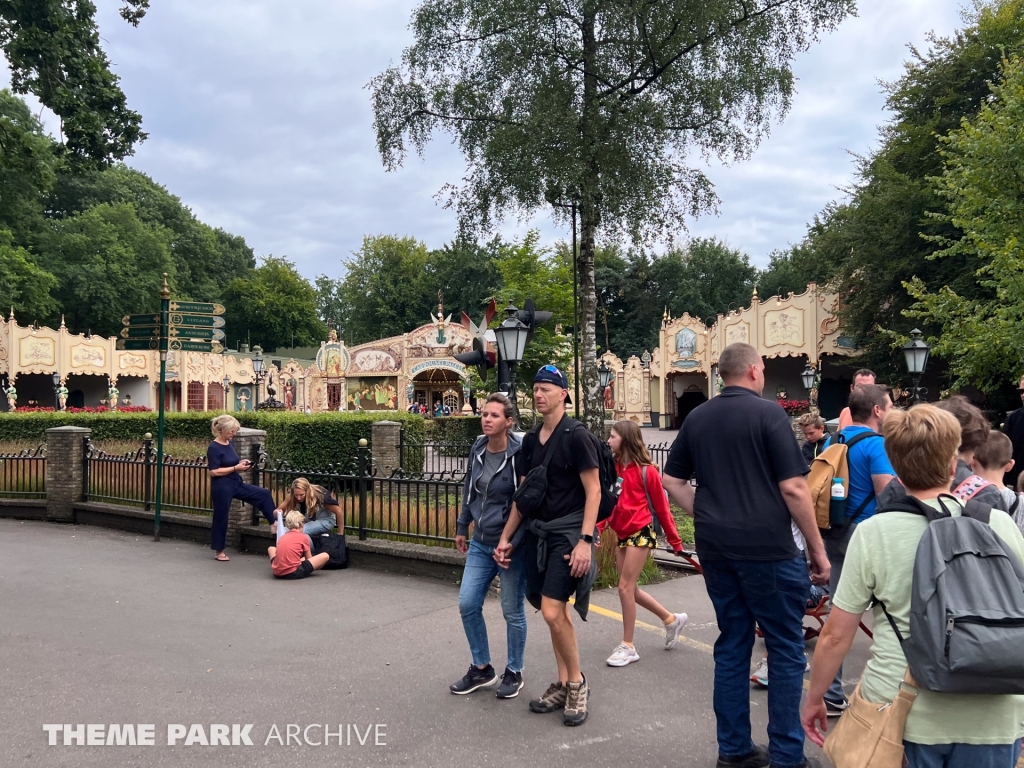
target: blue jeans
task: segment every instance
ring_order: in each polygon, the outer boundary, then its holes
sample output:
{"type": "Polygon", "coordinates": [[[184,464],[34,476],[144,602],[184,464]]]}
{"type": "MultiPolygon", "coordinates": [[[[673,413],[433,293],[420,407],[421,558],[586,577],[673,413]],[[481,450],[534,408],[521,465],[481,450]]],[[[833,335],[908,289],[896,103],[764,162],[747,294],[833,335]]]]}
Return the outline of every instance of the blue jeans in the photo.
{"type": "Polygon", "coordinates": [[[305,523],[303,527],[303,532],[309,536],[320,535],[324,533],[330,533],[333,529],[336,521],[332,518],[330,519],[313,520],[305,523]]]}
{"type": "Polygon", "coordinates": [[[1014,768],[1021,750],[1021,739],[1011,744],[997,745],[974,745],[959,743],[932,745],[923,745],[907,741],[903,742],[908,763],[908,768],[1014,768]]]}
{"type": "Polygon", "coordinates": [[[492,557],[493,548],[486,547],[475,540],[470,540],[459,596],[459,606],[474,665],[481,666],[491,663],[487,632],[482,610],[489,586],[496,575],[500,575],[501,603],[507,629],[507,667],[514,672],[522,672],[527,631],[525,608],[526,578],[526,547],[519,547],[513,551],[510,567],[506,570],[499,567],[492,557]]]}
{"type": "Polygon", "coordinates": [[[806,561],[801,557],[785,561],[706,560],[701,563],[707,591],[714,606],[720,633],[714,645],[715,670],[713,703],[716,716],[719,752],[722,757],[733,758],[748,754],[755,748],[751,737],[749,669],[755,636],[755,623],[761,628],[771,663],[771,684],[768,690],[768,717],[769,755],[772,766],[796,766],[804,761],[804,734],[800,720],[800,706],[806,660],[804,654],[803,618],[810,587],[806,561]]]}

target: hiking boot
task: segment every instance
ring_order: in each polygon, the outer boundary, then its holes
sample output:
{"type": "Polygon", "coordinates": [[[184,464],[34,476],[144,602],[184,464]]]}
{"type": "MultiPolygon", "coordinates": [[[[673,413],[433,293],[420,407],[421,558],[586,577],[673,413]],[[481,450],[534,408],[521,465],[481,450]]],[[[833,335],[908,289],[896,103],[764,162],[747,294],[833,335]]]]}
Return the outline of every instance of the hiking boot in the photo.
{"type": "Polygon", "coordinates": [[[530,710],[535,713],[549,713],[557,711],[564,710],[566,699],[566,687],[560,682],[555,682],[550,685],[543,695],[536,699],[530,701],[529,706],[530,710]]]}
{"type": "Polygon", "coordinates": [[[827,717],[839,717],[849,708],[849,701],[845,698],[840,702],[836,702],[826,699],[825,701],[827,717]]]}
{"type": "Polygon", "coordinates": [[[724,757],[719,755],[716,766],[716,768],[764,768],[769,765],[768,747],[756,746],[752,752],[746,755],[734,757],[724,757]]]}
{"type": "Polygon", "coordinates": [[[623,667],[633,662],[640,660],[640,656],[634,647],[621,643],[616,647],[611,655],[606,661],[608,666],[617,667],[623,667]]]}
{"type": "Polygon", "coordinates": [[[498,679],[492,666],[489,664],[481,669],[472,664],[465,676],[455,683],[449,686],[451,693],[458,695],[464,695],[472,693],[480,688],[492,685],[498,679]]]}
{"type": "Polygon", "coordinates": [[[589,693],[589,688],[585,676],[583,681],[578,683],[570,682],[566,683],[566,699],[563,717],[563,724],[567,726],[577,726],[585,722],[588,716],[588,710],[587,705],[589,693]]]}
{"type": "Polygon", "coordinates": [[[750,676],[750,681],[759,686],[766,688],[768,687],[768,663],[767,658],[763,658],[750,676]]]}
{"type": "Polygon", "coordinates": [[[681,631],[688,621],[688,615],[685,613],[674,614],[675,619],[672,623],[665,626],[665,641],[664,648],[669,651],[677,645],[681,631]]]}
{"type": "Polygon", "coordinates": [[[507,666],[502,676],[502,680],[496,692],[496,697],[502,699],[508,699],[516,697],[524,684],[521,672],[513,672],[507,666]]]}

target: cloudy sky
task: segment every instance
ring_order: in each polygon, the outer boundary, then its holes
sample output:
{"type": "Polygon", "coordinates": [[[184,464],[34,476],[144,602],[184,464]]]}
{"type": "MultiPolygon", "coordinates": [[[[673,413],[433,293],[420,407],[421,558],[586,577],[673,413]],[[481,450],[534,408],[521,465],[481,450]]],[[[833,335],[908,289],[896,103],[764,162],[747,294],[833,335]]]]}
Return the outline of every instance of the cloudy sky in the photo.
{"type": "MultiPolygon", "coordinates": [[[[101,35],[133,108],[142,113],[149,138],[129,162],[178,195],[204,221],[245,237],[258,254],[287,255],[307,277],[343,274],[343,262],[368,234],[413,235],[435,248],[452,238],[455,217],[435,203],[435,193],[447,182],[458,182],[464,169],[459,152],[440,134],[422,160],[412,155],[400,171],[386,174],[376,153],[366,82],[395,60],[411,39],[407,25],[415,0],[215,0],[153,0],[152,9],[136,30],[119,19],[116,0],[98,0],[101,35]]],[[[859,0],[859,14],[795,61],[798,89],[791,112],[749,161],[727,167],[713,163],[708,170],[722,200],[720,212],[690,223],[690,235],[717,236],[746,251],[758,265],[766,265],[770,252],[802,238],[807,222],[853,178],[852,154],[869,151],[886,116],[878,82],[898,77],[910,44],[924,46],[929,30],[946,36],[959,25],[963,0],[859,0]]],[[[536,225],[548,244],[567,236],[544,215],[533,222],[506,226],[507,236],[536,225]]]]}

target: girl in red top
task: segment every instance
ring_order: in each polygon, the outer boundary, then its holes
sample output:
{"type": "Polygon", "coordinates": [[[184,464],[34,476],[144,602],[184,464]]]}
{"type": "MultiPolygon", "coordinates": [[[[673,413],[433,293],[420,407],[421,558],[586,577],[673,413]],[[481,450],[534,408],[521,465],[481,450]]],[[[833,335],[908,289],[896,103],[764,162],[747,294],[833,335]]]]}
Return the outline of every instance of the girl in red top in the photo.
{"type": "Polygon", "coordinates": [[[638,586],[638,577],[652,550],[657,547],[657,538],[653,529],[652,504],[673,551],[682,552],[682,542],[677,532],[660,475],[645,446],[639,426],[631,421],[619,421],[612,427],[608,443],[617,461],[617,472],[622,481],[617,505],[609,518],[597,526],[600,533],[609,525],[617,536],[616,564],[620,577],[618,587],[623,617],[623,641],[606,661],[609,666],[622,667],[640,659],[633,642],[637,603],[657,615],[665,626],[665,650],[671,649],[677,644],[680,632],[688,618],[686,613],[671,613],[638,586]]]}

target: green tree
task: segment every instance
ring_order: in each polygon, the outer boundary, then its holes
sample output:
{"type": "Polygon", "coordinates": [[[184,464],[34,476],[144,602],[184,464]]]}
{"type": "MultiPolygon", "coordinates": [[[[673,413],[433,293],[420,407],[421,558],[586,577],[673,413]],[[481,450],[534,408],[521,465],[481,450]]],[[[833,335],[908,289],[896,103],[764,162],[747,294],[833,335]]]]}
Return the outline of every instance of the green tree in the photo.
{"type": "MultiPolygon", "coordinates": [[[[415,42],[404,51],[401,68],[390,68],[371,81],[378,147],[387,169],[401,165],[409,143],[421,152],[436,128],[453,132],[469,165],[463,186],[450,188],[449,204],[457,208],[464,223],[486,228],[504,215],[529,213],[572,197],[579,200],[581,238],[579,258],[583,375],[587,424],[600,428],[604,411],[596,367],[596,323],[595,248],[599,230],[611,236],[628,232],[636,242],[683,225],[685,217],[714,207],[715,197],[709,179],[685,162],[692,151],[732,158],[745,158],[768,128],[772,115],[786,112],[794,84],[789,62],[817,35],[836,26],[854,7],[853,0],[669,0],[657,4],[611,0],[572,0],[555,4],[532,0],[422,0],[411,21],[415,42]]],[[[566,217],[565,207],[554,207],[554,216],[566,217]]]]}
{"type": "Polygon", "coordinates": [[[1021,223],[1024,218],[1024,182],[1019,171],[1024,165],[1024,140],[1019,129],[1024,122],[1024,59],[1016,56],[1004,63],[1001,81],[992,87],[993,101],[983,106],[979,115],[943,140],[944,174],[934,179],[936,193],[946,201],[948,212],[937,218],[954,226],[962,237],[941,242],[948,247],[934,254],[937,260],[959,259],[981,262],[975,277],[991,294],[978,299],[964,296],[948,285],[932,292],[919,277],[909,282],[909,292],[918,301],[907,314],[935,325],[942,331],[933,338],[934,352],[947,360],[957,385],[971,384],[990,391],[1017,380],[1024,369],[1024,246],[1021,223]]]}
{"type": "Polygon", "coordinates": [[[141,221],[131,203],[97,205],[69,218],[52,221],[49,229],[39,235],[39,265],[56,277],[57,285],[52,292],[66,318],[67,325],[72,332],[92,331],[102,335],[114,335],[121,329],[121,318],[128,313],[158,310],[162,274],[175,272],[169,248],[173,235],[165,228],[141,221]]]}
{"type": "MultiPolygon", "coordinates": [[[[132,154],[134,145],[147,137],[141,130],[141,116],[127,107],[127,101],[100,45],[99,33],[95,20],[96,6],[88,0],[4,0],[0,5],[0,43],[11,73],[12,90],[20,94],[32,93],[61,119],[62,152],[73,164],[100,166],[132,154]]],[[[136,26],[148,8],[148,0],[124,0],[120,15],[136,26]]],[[[0,143],[7,126],[0,120],[0,143]]]]}
{"type": "Polygon", "coordinates": [[[296,269],[293,263],[282,257],[266,256],[249,276],[232,280],[223,293],[228,344],[247,339],[269,351],[281,347],[317,345],[326,335],[326,330],[317,313],[317,303],[315,289],[296,269]]]}
{"type": "Polygon", "coordinates": [[[3,89],[0,93],[0,226],[9,229],[20,241],[25,233],[41,226],[44,212],[43,198],[45,191],[51,187],[56,177],[57,162],[53,152],[53,141],[45,133],[40,123],[31,113],[23,100],[13,95],[9,90],[3,89]]]}
{"type": "MultiPolygon", "coordinates": [[[[933,38],[928,51],[913,50],[902,77],[886,86],[887,104],[894,117],[881,131],[879,150],[858,160],[858,177],[845,203],[829,205],[809,228],[806,238],[789,252],[776,255],[762,279],[760,293],[802,290],[811,279],[841,291],[843,302],[841,317],[846,331],[864,352],[861,361],[893,382],[906,375],[901,355],[892,345],[925,318],[911,319],[905,314],[914,302],[904,283],[915,276],[929,293],[948,285],[958,296],[985,301],[993,297],[992,289],[975,278],[982,263],[975,254],[962,249],[941,259],[931,258],[945,240],[960,237],[948,219],[929,215],[946,207],[930,178],[943,173],[940,138],[959,127],[963,119],[975,116],[990,96],[989,84],[1001,80],[999,63],[1003,55],[1024,50],[1024,0],[997,0],[978,4],[966,19],[966,27],[948,38],[933,38]]],[[[925,332],[937,333],[940,325],[924,325],[925,332]]]]}
{"type": "Polygon", "coordinates": [[[345,264],[348,273],[337,285],[335,297],[339,326],[347,343],[353,345],[405,333],[423,324],[431,311],[436,311],[438,289],[427,282],[426,275],[429,253],[425,245],[416,238],[381,235],[364,237],[362,246],[345,264]]]}
{"type": "Polygon", "coordinates": [[[495,238],[483,245],[463,237],[430,252],[425,273],[425,286],[431,290],[442,290],[446,314],[451,312],[455,321],[459,319],[462,312],[466,312],[475,322],[479,322],[484,307],[495,294],[502,280],[496,263],[501,245],[500,239],[495,238]]]}
{"type": "Polygon", "coordinates": [[[57,281],[53,275],[37,266],[29,253],[22,248],[14,246],[11,233],[7,230],[0,229],[0,308],[11,308],[20,316],[29,320],[44,319],[53,315],[58,309],[57,303],[50,295],[50,291],[56,287],[57,281]]]}

